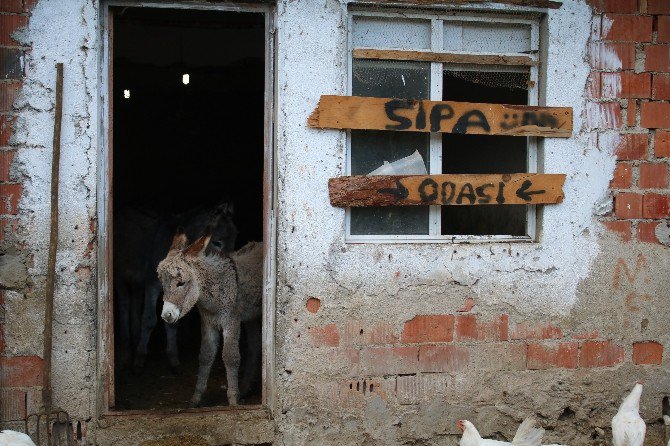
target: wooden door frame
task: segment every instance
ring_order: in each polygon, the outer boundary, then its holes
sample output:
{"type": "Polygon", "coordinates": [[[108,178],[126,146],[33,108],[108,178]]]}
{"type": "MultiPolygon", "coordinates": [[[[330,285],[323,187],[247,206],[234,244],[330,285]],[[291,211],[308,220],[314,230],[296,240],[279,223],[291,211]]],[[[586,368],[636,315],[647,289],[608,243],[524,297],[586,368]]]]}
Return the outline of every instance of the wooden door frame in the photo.
{"type": "MultiPolygon", "coordinates": [[[[273,2],[263,1],[250,3],[221,1],[221,3],[184,1],[107,0],[101,2],[99,12],[100,21],[99,72],[99,95],[98,110],[100,130],[98,140],[97,167],[97,220],[98,338],[97,344],[96,411],[98,416],[144,414],[149,411],[115,411],[109,408],[114,404],[114,337],[113,272],[113,112],[113,73],[112,69],[113,41],[113,16],[109,8],[116,6],[247,12],[263,13],[265,20],[265,27],[264,146],[263,191],[263,212],[264,270],[262,335],[263,343],[262,378],[262,406],[257,405],[196,409],[191,411],[234,410],[261,409],[273,413],[275,406],[274,376],[275,372],[276,246],[276,199],[275,136],[274,132],[275,112],[274,104],[275,92],[275,8],[273,2]]],[[[171,410],[164,413],[180,413],[184,410],[171,410]]]]}

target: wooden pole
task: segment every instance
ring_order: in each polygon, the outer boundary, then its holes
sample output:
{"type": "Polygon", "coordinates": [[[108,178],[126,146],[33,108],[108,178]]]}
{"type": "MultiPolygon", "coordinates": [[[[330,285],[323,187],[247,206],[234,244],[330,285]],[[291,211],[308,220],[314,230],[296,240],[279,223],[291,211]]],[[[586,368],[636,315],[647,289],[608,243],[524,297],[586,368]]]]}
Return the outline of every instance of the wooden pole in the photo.
{"type": "Polygon", "coordinates": [[[43,370],[43,378],[44,382],[42,394],[42,399],[45,411],[50,411],[52,407],[52,386],[51,373],[53,333],[52,329],[55,283],[55,277],[56,257],[58,241],[58,218],[59,214],[58,203],[60,154],[63,86],[63,63],[57,63],[56,99],[53,138],[52,169],[51,176],[51,204],[50,233],[48,257],[48,265],[46,283],[45,304],[43,370]]]}

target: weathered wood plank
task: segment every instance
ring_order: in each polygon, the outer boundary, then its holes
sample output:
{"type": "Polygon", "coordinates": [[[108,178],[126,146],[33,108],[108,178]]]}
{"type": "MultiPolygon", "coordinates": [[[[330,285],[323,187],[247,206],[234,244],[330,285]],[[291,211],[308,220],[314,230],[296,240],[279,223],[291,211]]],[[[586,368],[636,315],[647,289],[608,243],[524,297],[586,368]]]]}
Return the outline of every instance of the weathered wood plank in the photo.
{"type": "Polygon", "coordinates": [[[423,205],[449,205],[548,204],[561,203],[564,197],[562,189],[566,174],[547,174],[517,173],[515,174],[465,174],[386,176],[348,176],[329,179],[329,192],[331,205],[337,207],[398,206],[423,205]]]}
{"type": "Polygon", "coordinates": [[[365,48],[357,48],[352,51],[354,59],[368,59],[389,60],[412,61],[439,62],[443,63],[499,65],[526,66],[533,66],[539,64],[532,57],[524,55],[473,54],[463,54],[443,52],[418,51],[398,50],[384,50],[365,48]]]}
{"type": "Polygon", "coordinates": [[[491,104],[442,101],[322,95],[317,107],[308,119],[308,126],[319,128],[386,130],[525,136],[569,137],[572,135],[572,107],[543,107],[520,105],[491,104]]]}
{"type": "MultiPolygon", "coordinates": [[[[455,4],[479,4],[492,2],[489,0],[360,0],[360,3],[365,4],[374,4],[376,5],[383,4],[387,6],[400,5],[419,5],[424,6],[443,5],[447,6],[455,4]]],[[[543,8],[556,9],[560,8],[562,6],[562,2],[551,0],[496,0],[493,2],[497,3],[508,4],[518,6],[526,6],[543,8]]]]}

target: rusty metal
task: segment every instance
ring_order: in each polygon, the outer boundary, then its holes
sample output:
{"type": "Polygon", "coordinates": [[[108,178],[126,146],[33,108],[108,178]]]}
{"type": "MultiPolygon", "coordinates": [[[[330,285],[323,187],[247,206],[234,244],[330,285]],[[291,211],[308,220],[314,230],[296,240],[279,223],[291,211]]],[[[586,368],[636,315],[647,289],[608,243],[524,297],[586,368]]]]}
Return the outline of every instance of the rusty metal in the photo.
{"type": "Polygon", "coordinates": [[[56,64],[57,71],[55,115],[52,159],[50,235],[48,257],[48,265],[45,292],[45,306],[44,337],[42,407],[41,412],[28,414],[25,421],[25,432],[32,437],[38,446],[75,446],[73,427],[69,414],[63,409],[53,407],[53,393],[51,375],[53,335],[53,308],[54,302],[56,258],[58,241],[58,224],[59,208],[58,201],[62,111],[63,97],[63,63],[56,64]]]}

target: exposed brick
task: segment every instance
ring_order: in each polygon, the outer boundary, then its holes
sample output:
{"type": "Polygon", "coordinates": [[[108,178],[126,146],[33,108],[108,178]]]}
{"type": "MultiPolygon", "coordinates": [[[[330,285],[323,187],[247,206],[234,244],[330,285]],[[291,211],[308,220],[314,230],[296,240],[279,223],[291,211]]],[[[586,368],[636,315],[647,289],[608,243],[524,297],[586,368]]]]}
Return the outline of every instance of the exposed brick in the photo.
{"type": "Polygon", "coordinates": [[[652,37],[652,32],[653,18],[649,16],[610,14],[605,14],[602,18],[602,37],[604,40],[638,42],[650,42],[652,37]]]}
{"type": "Polygon", "coordinates": [[[645,48],[645,71],[666,72],[670,71],[670,45],[650,45],[645,48]]]}
{"type": "Polygon", "coordinates": [[[466,347],[453,345],[423,345],[419,347],[419,370],[423,372],[455,372],[463,369],[468,366],[470,358],[469,352],[466,347]]]}
{"type": "Polygon", "coordinates": [[[636,74],[632,72],[621,72],[617,73],[601,73],[601,84],[602,82],[601,93],[603,98],[649,98],[651,89],[651,73],[644,73],[636,74]]]}
{"type": "Polygon", "coordinates": [[[417,315],[412,319],[405,322],[401,338],[401,343],[416,343],[439,342],[450,342],[453,340],[454,324],[454,315],[417,315]]]}
{"type": "Polygon", "coordinates": [[[589,128],[611,129],[620,128],[622,123],[622,116],[621,107],[618,102],[599,103],[597,102],[588,102],[586,109],[587,114],[586,118],[586,122],[589,128]]]}
{"type": "Polygon", "coordinates": [[[556,368],[563,368],[572,369],[577,368],[578,362],[578,342],[567,342],[555,345],[529,344],[527,351],[527,368],[533,370],[556,368]]]}
{"type": "Polygon", "coordinates": [[[22,0],[0,0],[0,12],[20,13],[23,12],[23,4],[22,0]]]}
{"type": "Polygon", "coordinates": [[[663,345],[657,342],[651,341],[645,342],[637,342],[633,344],[633,361],[635,364],[654,365],[659,365],[662,363],[663,351],[663,345]]]}
{"type": "Polygon", "coordinates": [[[665,100],[670,99],[670,74],[657,74],[659,73],[653,75],[652,86],[652,98],[654,99],[665,100]]]}
{"type": "Polygon", "coordinates": [[[360,353],[361,369],[362,373],[373,376],[381,376],[389,374],[402,374],[417,373],[418,365],[419,346],[400,346],[398,347],[372,347],[362,349],[360,353]]]}
{"type": "Polygon", "coordinates": [[[627,219],[642,218],[642,209],[643,197],[641,194],[633,193],[626,193],[622,192],[617,194],[615,198],[615,213],[618,218],[623,219],[627,219]]]}
{"type": "Polygon", "coordinates": [[[660,163],[642,163],[639,168],[639,177],[638,186],[641,188],[667,188],[669,181],[669,174],[668,170],[669,164],[662,162],[660,163]]]}
{"type": "Polygon", "coordinates": [[[611,150],[616,156],[618,160],[635,160],[648,158],[648,134],[603,134],[598,137],[598,145],[601,150],[611,150]]]}
{"type": "Polygon", "coordinates": [[[659,16],[657,19],[657,43],[666,43],[670,42],[670,16],[659,16]]]}
{"type": "Polygon", "coordinates": [[[0,184],[0,215],[16,215],[18,212],[18,203],[21,196],[22,188],[22,184],[0,184]]]}
{"type": "Polygon", "coordinates": [[[12,132],[12,128],[15,118],[11,116],[7,115],[0,115],[0,146],[6,146],[9,144],[9,140],[12,132]]]}
{"type": "Polygon", "coordinates": [[[617,345],[610,341],[584,341],[581,345],[579,353],[579,366],[583,368],[603,367],[612,366],[622,362],[624,358],[625,352],[624,348],[617,345]]]}
{"type": "Polygon", "coordinates": [[[603,225],[609,230],[616,233],[621,237],[623,241],[630,241],[632,237],[631,234],[631,221],[616,220],[618,221],[602,221],[603,225]]]}
{"type": "Polygon", "coordinates": [[[321,305],[321,303],[320,299],[313,297],[309,297],[307,301],[306,302],[306,308],[308,312],[315,314],[317,313],[321,305]]]}
{"type": "Polygon", "coordinates": [[[591,68],[598,70],[608,70],[633,69],[635,64],[635,44],[631,43],[594,42],[589,45],[589,59],[591,68]]]}
{"type": "Polygon", "coordinates": [[[17,80],[22,78],[23,74],[23,50],[12,48],[4,48],[0,47],[0,79],[6,80],[9,79],[13,79],[17,80]]]}
{"type": "Polygon", "coordinates": [[[12,83],[0,83],[0,112],[4,112],[11,111],[13,104],[17,97],[22,84],[17,82],[12,83]]]}
{"type": "Polygon", "coordinates": [[[26,395],[25,391],[14,389],[0,389],[0,421],[24,420],[26,416],[26,395]]]}
{"type": "Polygon", "coordinates": [[[643,102],[641,105],[641,127],[653,129],[656,128],[670,128],[670,103],[666,102],[643,102]]]}
{"type": "Polygon", "coordinates": [[[433,401],[437,395],[442,395],[446,394],[450,387],[453,378],[449,374],[437,373],[422,374],[401,376],[396,377],[396,394],[399,404],[407,405],[408,404],[418,404],[424,401],[433,401]]]}
{"type": "Polygon", "coordinates": [[[637,12],[638,5],[636,0],[589,0],[589,2],[593,8],[596,13],[608,12],[619,13],[633,13],[637,12]]]}
{"type": "Polygon", "coordinates": [[[338,329],[335,324],[329,324],[322,327],[309,327],[308,330],[309,336],[312,346],[317,347],[335,347],[339,346],[340,340],[338,329]]]}
{"type": "Polygon", "coordinates": [[[670,157],[670,132],[659,130],[655,132],[654,141],[654,154],[656,158],[670,157]]]}
{"type": "Polygon", "coordinates": [[[0,357],[0,388],[15,387],[29,387],[42,385],[42,359],[36,356],[16,356],[12,357],[0,357]]]}
{"type": "Polygon", "coordinates": [[[33,9],[36,4],[38,0],[24,0],[24,12],[29,12],[33,9]]]}
{"type": "Polygon", "coordinates": [[[382,345],[389,344],[395,344],[398,340],[394,326],[387,322],[367,323],[360,321],[350,321],[345,324],[343,331],[343,344],[347,346],[382,345]]]}
{"type": "Polygon", "coordinates": [[[601,72],[591,72],[587,79],[586,96],[589,98],[601,98],[601,72]]]}
{"type": "Polygon", "coordinates": [[[4,331],[3,326],[4,325],[0,324],[0,354],[4,353],[6,344],[5,345],[4,331]]]}
{"type": "Polygon", "coordinates": [[[531,339],[559,339],[563,337],[563,333],[560,328],[550,323],[544,322],[536,322],[531,324],[523,323],[517,323],[510,336],[512,340],[531,339]]]}
{"type": "Polygon", "coordinates": [[[13,38],[11,35],[19,29],[26,26],[28,17],[21,15],[0,15],[0,45],[19,45],[20,43],[13,38]]]}
{"type": "MultiPolygon", "coordinates": [[[[18,221],[15,219],[10,219],[4,218],[0,220],[0,241],[4,241],[6,232],[16,232],[18,225],[18,221]]],[[[2,305],[2,293],[0,289],[0,305],[2,305]]]]}
{"type": "Polygon", "coordinates": [[[632,181],[632,166],[630,163],[622,162],[617,162],[613,175],[613,178],[610,183],[610,189],[627,189],[631,187],[632,181]]]}
{"type": "Polygon", "coordinates": [[[494,318],[491,322],[479,320],[479,315],[458,315],[456,318],[456,339],[460,341],[469,340],[507,340],[509,331],[508,322],[508,315],[504,314],[494,318]]]}
{"type": "Polygon", "coordinates": [[[499,342],[497,343],[486,343],[468,346],[470,353],[470,366],[476,370],[494,370],[498,371],[511,370],[524,370],[526,367],[526,343],[519,343],[499,342]]]}
{"type": "Polygon", "coordinates": [[[670,14],[670,2],[667,0],[647,0],[647,14],[670,14]]]}
{"type": "Polygon", "coordinates": [[[649,193],[644,195],[643,214],[643,218],[654,219],[670,218],[670,195],[649,193]]]}
{"type": "Polygon", "coordinates": [[[656,221],[654,222],[639,222],[637,226],[637,238],[640,242],[653,243],[660,243],[655,233],[656,228],[660,222],[656,221]]]}
{"type": "Polygon", "coordinates": [[[637,101],[633,100],[629,100],[628,102],[627,113],[627,125],[630,127],[635,127],[637,124],[637,101]]]}
{"type": "Polygon", "coordinates": [[[6,151],[0,151],[0,182],[5,182],[9,181],[9,170],[13,159],[16,152],[15,150],[8,150],[6,151]]]}

